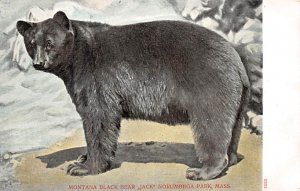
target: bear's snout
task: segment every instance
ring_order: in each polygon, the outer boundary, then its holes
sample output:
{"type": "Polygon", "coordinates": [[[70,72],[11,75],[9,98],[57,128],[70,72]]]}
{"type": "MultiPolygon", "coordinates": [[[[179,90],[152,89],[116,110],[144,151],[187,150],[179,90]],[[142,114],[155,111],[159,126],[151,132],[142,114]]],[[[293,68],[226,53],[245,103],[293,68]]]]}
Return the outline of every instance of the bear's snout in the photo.
{"type": "Polygon", "coordinates": [[[41,62],[37,63],[33,63],[33,67],[38,70],[40,70],[45,69],[44,65],[45,67],[45,62],[41,62]]]}

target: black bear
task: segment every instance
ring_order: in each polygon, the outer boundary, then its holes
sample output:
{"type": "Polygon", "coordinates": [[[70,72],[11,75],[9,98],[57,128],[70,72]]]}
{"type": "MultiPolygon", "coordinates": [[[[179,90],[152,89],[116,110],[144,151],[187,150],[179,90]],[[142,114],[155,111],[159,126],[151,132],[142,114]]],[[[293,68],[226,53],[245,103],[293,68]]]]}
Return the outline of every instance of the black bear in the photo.
{"type": "Polygon", "coordinates": [[[80,161],[70,165],[67,171],[70,175],[78,176],[102,173],[110,169],[117,147],[121,118],[149,120],[172,125],[177,124],[191,124],[193,133],[196,153],[200,163],[199,168],[188,168],[186,174],[187,178],[195,180],[208,180],[216,177],[229,166],[237,163],[237,149],[242,126],[242,121],[250,95],[248,76],[239,56],[226,40],[208,29],[189,23],[174,21],[158,21],[120,26],[111,26],[106,24],[69,20],[64,12],[57,12],[52,18],[36,23],[18,21],[16,26],[19,33],[23,35],[26,48],[33,61],[33,65],[35,69],[54,74],[63,80],[75,106],[82,119],[87,146],[87,154],[81,157],[80,161]]]}

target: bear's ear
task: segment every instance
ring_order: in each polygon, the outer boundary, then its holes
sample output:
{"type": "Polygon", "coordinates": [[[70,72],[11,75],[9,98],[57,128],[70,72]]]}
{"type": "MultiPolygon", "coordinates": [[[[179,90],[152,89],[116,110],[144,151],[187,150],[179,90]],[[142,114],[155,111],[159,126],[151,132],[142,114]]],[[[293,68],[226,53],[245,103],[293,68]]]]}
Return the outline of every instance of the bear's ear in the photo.
{"type": "Polygon", "coordinates": [[[22,21],[18,21],[16,25],[16,27],[19,33],[23,36],[24,36],[25,32],[34,25],[33,24],[33,23],[22,21]]]}
{"type": "Polygon", "coordinates": [[[71,28],[71,24],[68,18],[64,12],[60,11],[58,12],[53,16],[53,20],[55,21],[68,30],[72,29],[71,28]]]}

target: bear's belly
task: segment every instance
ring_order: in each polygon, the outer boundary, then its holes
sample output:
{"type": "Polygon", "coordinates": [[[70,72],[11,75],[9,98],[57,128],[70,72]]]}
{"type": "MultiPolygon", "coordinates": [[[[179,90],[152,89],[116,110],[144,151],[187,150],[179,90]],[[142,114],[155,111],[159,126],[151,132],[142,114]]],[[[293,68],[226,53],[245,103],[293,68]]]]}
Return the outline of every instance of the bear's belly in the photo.
{"type": "Polygon", "coordinates": [[[126,119],[136,119],[147,120],[170,125],[182,124],[186,124],[190,123],[190,121],[187,110],[185,110],[181,107],[177,105],[170,104],[162,109],[161,105],[154,108],[149,108],[131,107],[123,107],[123,110],[122,117],[126,119]]]}

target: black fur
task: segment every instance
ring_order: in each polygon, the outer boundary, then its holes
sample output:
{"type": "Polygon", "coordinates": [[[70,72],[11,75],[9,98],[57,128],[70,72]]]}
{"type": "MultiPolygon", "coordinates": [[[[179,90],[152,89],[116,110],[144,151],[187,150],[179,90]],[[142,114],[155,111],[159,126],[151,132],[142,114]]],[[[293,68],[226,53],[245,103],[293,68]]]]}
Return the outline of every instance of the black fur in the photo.
{"type": "Polygon", "coordinates": [[[211,179],[216,177],[229,165],[235,164],[242,120],[249,97],[249,82],[244,67],[238,54],[225,40],[216,34],[206,29],[193,24],[175,21],[160,21],[121,26],[114,26],[98,23],[93,23],[70,20],[62,12],[58,12],[53,18],[39,23],[35,23],[30,27],[20,20],[17,25],[18,30],[23,36],[29,55],[33,58],[36,69],[55,74],[63,80],[76,108],[82,119],[87,145],[87,156],[80,157],[82,161],[69,166],[68,171],[71,175],[82,175],[103,173],[109,169],[114,158],[122,118],[139,119],[149,120],[173,125],[178,124],[191,124],[195,142],[195,149],[202,167],[187,170],[187,179],[211,179]]]}

